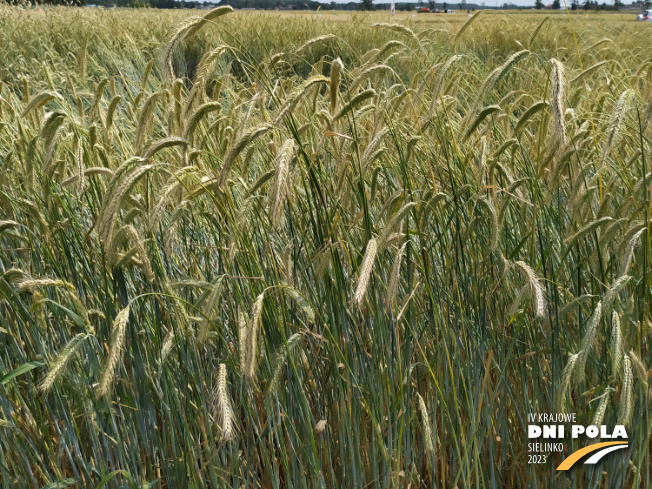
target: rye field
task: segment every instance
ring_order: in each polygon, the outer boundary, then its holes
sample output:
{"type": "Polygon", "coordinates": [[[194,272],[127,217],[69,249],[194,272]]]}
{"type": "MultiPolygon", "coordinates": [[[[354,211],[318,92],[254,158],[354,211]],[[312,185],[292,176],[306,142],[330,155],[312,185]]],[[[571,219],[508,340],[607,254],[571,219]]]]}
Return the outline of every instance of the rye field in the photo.
{"type": "Polygon", "coordinates": [[[477,15],[419,15],[233,12],[227,7],[206,11],[0,7],[0,487],[5,488],[567,488],[651,488],[652,239],[652,29],[632,14],[482,12],[477,15]],[[584,446],[575,439],[543,464],[528,463],[527,413],[576,413],[578,423],[627,427],[629,446],[598,463],[563,472],[554,470],[566,454],[584,446]]]}

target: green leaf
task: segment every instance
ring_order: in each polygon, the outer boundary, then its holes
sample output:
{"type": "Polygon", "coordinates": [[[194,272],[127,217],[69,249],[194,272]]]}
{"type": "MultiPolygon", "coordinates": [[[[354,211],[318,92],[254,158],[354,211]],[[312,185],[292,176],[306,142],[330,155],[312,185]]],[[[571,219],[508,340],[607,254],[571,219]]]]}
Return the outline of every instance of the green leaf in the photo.
{"type": "Polygon", "coordinates": [[[126,476],[130,479],[129,473],[123,470],[117,470],[110,473],[104,477],[96,487],[96,489],[100,489],[113,479],[116,475],[121,474],[126,476]]]}
{"type": "Polygon", "coordinates": [[[44,363],[38,362],[27,362],[14,370],[6,374],[0,378],[0,386],[5,384],[16,377],[29,371],[35,368],[45,365],[44,363]]]}
{"type": "Polygon", "coordinates": [[[42,487],[41,489],[63,489],[79,482],[75,479],[69,478],[68,479],[64,479],[47,485],[42,487]]]}
{"type": "Polygon", "coordinates": [[[80,328],[85,328],[86,326],[82,318],[77,314],[71,310],[55,301],[48,299],[44,299],[43,302],[48,302],[59,308],[65,312],[80,328]]]}

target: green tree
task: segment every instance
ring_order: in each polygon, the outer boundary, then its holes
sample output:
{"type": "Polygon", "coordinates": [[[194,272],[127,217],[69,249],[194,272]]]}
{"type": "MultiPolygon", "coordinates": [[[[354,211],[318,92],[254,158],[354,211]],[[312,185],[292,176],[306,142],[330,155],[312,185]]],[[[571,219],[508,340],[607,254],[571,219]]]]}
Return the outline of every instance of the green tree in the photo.
{"type": "Polygon", "coordinates": [[[542,1],[543,0],[536,0],[535,3],[535,7],[538,11],[539,10],[543,9],[544,5],[542,1]]]}
{"type": "Polygon", "coordinates": [[[575,11],[578,8],[578,4],[577,0],[572,0],[571,5],[571,10],[575,11]]]}
{"type": "Polygon", "coordinates": [[[560,9],[560,0],[554,0],[552,4],[552,8],[555,9],[560,9]]]}
{"type": "Polygon", "coordinates": [[[362,0],[362,10],[373,10],[373,0],[362,0]]]}

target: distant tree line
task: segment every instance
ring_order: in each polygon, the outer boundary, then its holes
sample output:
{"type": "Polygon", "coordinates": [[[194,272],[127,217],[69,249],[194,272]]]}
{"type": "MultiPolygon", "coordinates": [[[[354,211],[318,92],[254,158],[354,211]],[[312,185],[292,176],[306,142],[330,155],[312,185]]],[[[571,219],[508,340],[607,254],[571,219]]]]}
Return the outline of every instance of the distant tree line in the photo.
{"type": "MultiPolygon", "coordinates": [[[[196,8],[229,5],[237,9],[245,8],[271,10],[277,9],[290,10],[346,10],[350,11],[361,10],[390,10],[390,3],[373,3],[373,0],[363,0],[345,3],[324,3],[313,0],[222,0],[218,3],[181,0],[31,0],[38,4],[67,5],[95,5],[107,7],[145,7],[164,9],[192,9],[196,8]]],[[[472,11],[485,8],[516,9],[529,8],[508,3],[504,3],[499,7],[485,7],[485,4],[479,5],[472,3],[467,4],[465,0],[459,0],[455,3],[448,4],[447,2],[437,3],[433,0],[418,0],[418,3],[396,3],[396,9],[400,11],[411,11],[418,7],[428,7],[430,11],[452,9],[472,11]]],[[[604,2],[600,4],[595,0],[570,0],[569,9],[574,10],[619,10],[623,5],[622,0],[614,0],[608,4],[604,2]]],[[[557,9],[562,8],[561,0],[553,0],[548,8],[557,9]]],[[[535,0],[534,7],[542,10],[548,6],[541,0],[535,0]]],[[[25,0],[0,0],[0,3],[19,4],[25,0]]],[[[652,0],[645,0],[639,4],[645,8],[650,8],[652,0]]]]}
{"type": "MultiPolygon", "coordinates": [[[[334,10],[354,11],[359,10],[390,10],[390,3],[382,3],[374,4],[372,0],[363,0],[354,2],[342,3],[334,2],[326,3],[310,0],[221,0],[220,5],[229,5],[235,8],[250,8],[272,10],[276,9],[299,10],[319,10],[323,11],[334,10]]],[[[402,3],[396,3],[396,9],[400,11],[410,11],[416,8],[417,4],[404,2],[402,3]]]]}
{"type": "Polygon", "coordinates": [[[358,10],[362,5],[358,2],[350,2],[346,4],[333,2],[329,3],[322,3],[311,0],[222,0],[219,4],[220,6],[229,5],[235,8],[248,8],[272,10],[276,9],[301,10],[330,10],[334,9],[341,10],[358,10]]]}
{"type": "MultiPolygon", "coordinates": [[[[194,9],[204,5],[210,5],[198,1],[174,0],[31,0],[34,4],[53,5],[82,6],[95,5],[103,7],[120,7],[143,8],[178,9],[194,9]]],[[[21,4],[25,0],[0,0],[0,4],[5,3],[13,5],[21,4]]]]}
{"type": "MultiPolygon", "coordinates": [[[[587,10],[608,10],[617,11],[625,4],[620,0],[615,0],[611,3],[608,4],[604,2],[600,4],[594,0],[584,0],[581,6],[582,9],[587,10]]],[[[576,0],[571,0],[570,6],[569,8],[574,11],[580,9],[580,3],[576,0]]],[[[563,8],[559,0],[554,0],[551,5],[551,9],[558,9],[563,8]]],[[[542,0],[535,0],[535,8],[539,10],[546,7],[542,0]]],[[[650,3],[649,1],[643,3],[650,3]]]]}

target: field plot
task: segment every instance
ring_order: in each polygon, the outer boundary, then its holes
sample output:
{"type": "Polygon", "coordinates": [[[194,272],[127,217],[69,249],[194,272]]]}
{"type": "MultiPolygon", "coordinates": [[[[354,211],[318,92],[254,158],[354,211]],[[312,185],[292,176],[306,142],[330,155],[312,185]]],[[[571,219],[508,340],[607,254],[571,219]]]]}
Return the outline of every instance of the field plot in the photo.
{"type": "MultiPolygon", "coordinates": [[[[207,13],[57,8],[0,8],[0,486],[7,488],[73,487],[254,488],[501,488],[650,487],[651,211],[652,30],[632,15],[500,13],[469,15],[308,14],[211,11],[207,13]],[[555,471],[564,455],[552,453],[544,464],[528,464],[527,414],[575,412],[579,423],[627,427],[629,448],[567,473],[555,471]]],[[[582,448],[584,442],[569,440],[564,453],[582,448]]]]}

